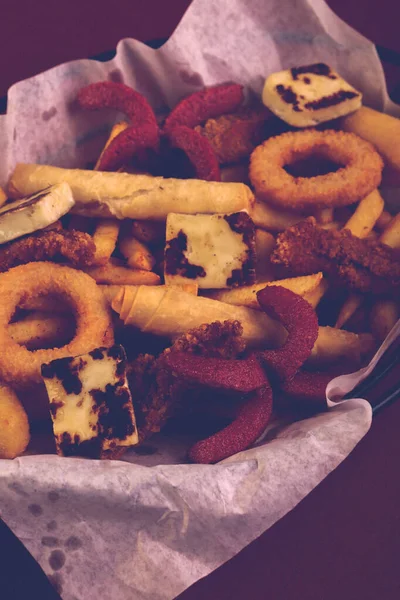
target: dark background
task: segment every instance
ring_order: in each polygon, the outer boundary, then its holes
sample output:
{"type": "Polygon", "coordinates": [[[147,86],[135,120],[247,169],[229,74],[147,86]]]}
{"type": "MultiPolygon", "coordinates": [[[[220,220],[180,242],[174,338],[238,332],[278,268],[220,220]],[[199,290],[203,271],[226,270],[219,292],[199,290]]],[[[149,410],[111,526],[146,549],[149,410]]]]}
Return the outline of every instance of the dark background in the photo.
{"type": "MultiPolygon", "coordinates": [[[[277,600],[398,600],[400,596],[399,560],[400,556],[400,479],[398,475],[398,463],[400,455],[400,403],[396,402],[376,416],[371,430],[350,456],[289,514],[232,560],[182,594],[180,600],[203,600],[207,598],[222,600],[264,599],[277,600]]],[[[14,83],[65,61],[94,56],[114,48],[121,38],[132,37],[145,41],[170,35],[190,2],[186,0],[118,0],[112,4],[108,1],[69,0],[63,3],[52,0],[5,0],[1,3],[0,64],[0,97],[14,83]]],[[[400,55],[400,42],[397,0],[329,0],[328,4],[347,22],[379,45],[391,96],[400,102],[400,55]]],[[[8,532],[0,525],[0,555],[5,556],[0,562],[0,598],[6,600],[34,597],[44,600],[51,596],[38,588],[43,584],[38,573],[34,574],[19,545],[8,537],[8,532]]]]}

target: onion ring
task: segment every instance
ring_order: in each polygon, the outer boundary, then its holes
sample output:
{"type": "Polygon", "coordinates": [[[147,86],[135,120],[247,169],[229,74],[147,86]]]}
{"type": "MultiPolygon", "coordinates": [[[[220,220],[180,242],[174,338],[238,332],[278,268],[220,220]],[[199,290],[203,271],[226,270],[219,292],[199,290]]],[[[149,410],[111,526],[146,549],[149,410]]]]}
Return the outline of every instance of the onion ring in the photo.
{"type": "Polygon", "coordinates": [[[12,269],[0,276],[0,287],[2,299],[0,306],[0,378],[15,387],[41,382],[41,365],[56,359],[86,353],[100,346],[113,345],[113,334],[111,317],[101,292],[92,278],[84,273],[67,267],[47,262],[37,262],[19,266],[12,269]],[[48,294],[62,297],[69,304],[76,315],[77,322],[75,337],[67,344],[61,348],[49,349],[42,349],[31,352],[13,340],[8,330],[8,325],[17,306],[31,296],[38,296],[48,294]]]}
{"type": "Polygon", "coordinates": [[[250,166],[250,179],[256,191],[256,196],[262,200],[287,209],[301,210],[311,207],[332,207],[343,206],[355,203],[377,188],[381,181],[383,161],[372,145],[354,134],[330,130],[320,131],[312,130],[285,133],[264,142],[252,152],[250,166]],[[344,166],[335,172],[309,178],[292,176],[284,170],[284,166],[309,157],[316,154],[344,166]]]}
{"type": "Polygon", "coordinates": [[[172,110],[166,119],[164,125],[164,131],[169,132],[179,126],[184,126],[192,128],[201,124],[211,118],[215,118],[224,114],[233,112],[238,109],[244,99],[243,86],[235,83],[227,83],[206,88],[191,94],[183,98],[172,110]]]}
{"type": "Polygon", "coordinates": [[[173,148],[179,148],[185,153],[195,170],[195,175],[197,179],[202,179],[208,181],[221,181],[219,165],[216,155],[209,141],[202,135],[196,131],[185,126],[177,126],[167,134],[170,143],[173,148]]]}

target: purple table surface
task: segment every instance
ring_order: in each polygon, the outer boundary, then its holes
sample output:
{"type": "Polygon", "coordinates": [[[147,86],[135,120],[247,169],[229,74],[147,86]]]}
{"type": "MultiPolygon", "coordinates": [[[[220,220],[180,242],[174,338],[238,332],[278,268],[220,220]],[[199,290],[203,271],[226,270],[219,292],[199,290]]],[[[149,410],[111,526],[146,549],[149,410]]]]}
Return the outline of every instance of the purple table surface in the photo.
{"type": "MultiPolygon", "coordinates": [[[[400,456],[400,402],[386,409],[374,419],[371,430],[350,456],[289,514],[230,561],[178,597],[183,600],[211,598],[235,600],[244,598],[278,600],[398,600],[400,596],[400,570],[397,563],[400,553],[400,481],[397,462],[400,456]]],[[[16,0],[2,6],[2,26],[0,64],[0,95],[5,94],[11,84],[65,61],[95,55],[113,48],[122,37],[133,37],[143,40],[169,37],[190,1],[186,0],[120,0],[114,4],[100,0],[95,3],[75,0],[62,4],[47,0],[36,2],[16,0]]],[[[376,43],[400,53],[400,39],[397,19],[393,18],[394,0],[364,0],[363,4],[336,0],[330,0],[329,4],[342,18],[376,43]]],[[[400,67],[387,63],[385,69],[392,94],[396,98],[400,88],[400,67]]],[[[0,544],[4,541],[0,530],[0,544]]]]}

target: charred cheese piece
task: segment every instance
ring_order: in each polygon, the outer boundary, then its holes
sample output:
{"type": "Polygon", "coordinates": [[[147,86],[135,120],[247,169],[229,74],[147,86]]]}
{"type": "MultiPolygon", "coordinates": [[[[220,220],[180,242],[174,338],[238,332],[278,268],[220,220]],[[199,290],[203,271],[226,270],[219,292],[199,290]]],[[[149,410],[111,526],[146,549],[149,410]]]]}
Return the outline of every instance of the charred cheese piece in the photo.
{"type": "Polygon", "coordinates": [[[70,186],[65,182],[51,186],[32,195],[6,204],[0,208],[0,244],[2,244],[38,230],[40,230],[54,223],[71,210],[75,203],[70,186]]]}
{"type": "Polygon", "coordinates": [[[255,281],[255,228],[253,222],[247,213],[242,212],[225,215],[221,214],[207,215],[202,214],[190,215],[171,213],[167,217],[166,234],[165,265],[165,282],[169,285],[176,285],[194,281],[201,289],[216,289],[248,285],[255,281]]]}
{"type": "Polygon", "coordinates": [[[42,374],[49,398],[53,429],[58,454],[65,456],[83,456],[93,458],[109,458],[118,457],[125,449],[138,443],[138,436],[131,395],[126,376],[126,356],[122,346],[116,345],[110,348],[100,348],[82,356],[57,359],[42,366],[42,374]]]}
{"type": "Polygon", "coordinates": [[[290,125],[297,127],[308,127],[346,115],[361,107],[362,95],[327,65],[322,62],[316,64],[294,68],[271,74],[266,80],[262,95],[262,101],[274,114],[290,125]]]}

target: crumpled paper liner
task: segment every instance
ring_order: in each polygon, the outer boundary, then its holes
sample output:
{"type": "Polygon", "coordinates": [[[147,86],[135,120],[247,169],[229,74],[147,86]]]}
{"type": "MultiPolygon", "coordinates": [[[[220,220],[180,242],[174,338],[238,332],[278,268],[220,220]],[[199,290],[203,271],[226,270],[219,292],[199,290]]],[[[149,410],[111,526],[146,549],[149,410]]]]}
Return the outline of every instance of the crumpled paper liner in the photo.
{"type": "MultiPolygon", "coordinates": [[[[371,406],[363,399],[354,399],[331,406],[327,412],[306,420],[290,423],[272,423],[260,445],[214,466],[182,465],[188,442],[182,438],[169,439],[161,435],[153,437],[142,454],[133,449],[119,463],[60,458],[52,455],[25,456],[13,461],[0,461],[0,514],[35,557],[66,600],[166,600],[174,597],[187,587],[225,562],[289,511],[349,454],[371,425],[371,406]]],[[[12,87],[8,97],[8,114],[0,118],[0,183],[4,185],[16,162],[35,162],[81,168],[97,158],[111,126],[120,116],[107,111],[89,114],[78,110],[74,100],[79,89],[88,83],[106,79],[122,81],[144,93],[158,112],[174,105],[181,96],[207,85],[228,80],[240,81],[259,93],[266,75],[279,69],[325,60],[364,93],[365,104],[400,116],[400,110],[387,97],[383,71],[373,45],[337,18],[322,0],[302,0],[285,4],[276,0],[195,0],[170,40],[156,52],[135,40],[121,40],[115,59],[107,63],[84,60],[66,63],[12,87]]],[[[348,378],[336,378],[327,389],[336,399],[350,390],[348,378]]],[[[351,387],[365,374],[365,370],[351,376],[351,387]]],[[[399,324],[391,336],[400,335],[399,324]]]]}

